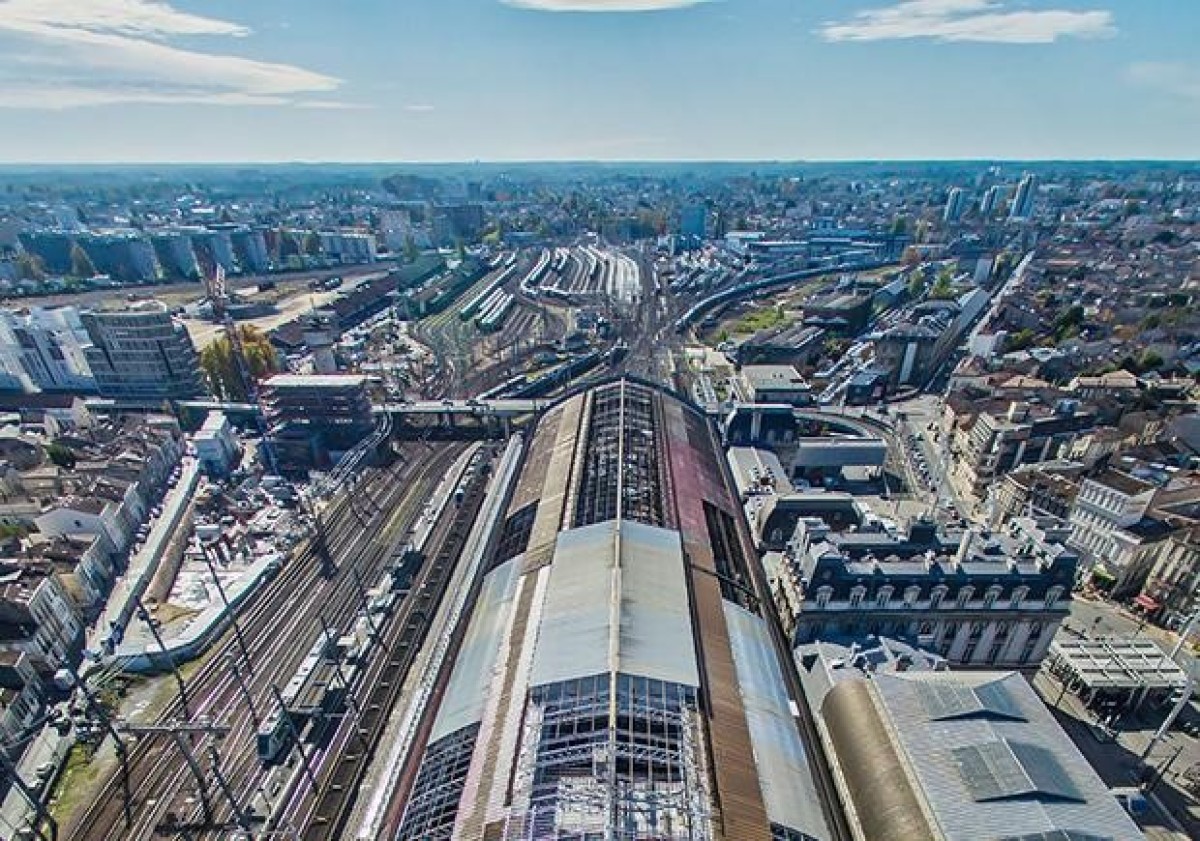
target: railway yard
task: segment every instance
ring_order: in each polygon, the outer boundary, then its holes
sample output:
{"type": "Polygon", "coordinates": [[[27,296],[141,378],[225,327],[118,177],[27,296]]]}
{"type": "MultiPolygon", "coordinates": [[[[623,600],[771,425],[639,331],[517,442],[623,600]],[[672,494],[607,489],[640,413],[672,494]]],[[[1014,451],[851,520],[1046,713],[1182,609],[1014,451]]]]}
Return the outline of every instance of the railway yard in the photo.
{"type": "Polygon", "coordinates": [[[186,699],[177,695],[153,721],[119,723],[126,749],[127,779],[117,761],[88,808],[63,827],[66,837],[88,839],[137,839],[177,833],[190,838],[224,838],[287,819],[281,831],[296,832],[306,823],[304,838],[339,837],[323,828],[343,805],[337,802],[347,742],[361,743],[388,713],[389,676],[401,677],[405,651],[419,638],[430,602],[444,585],[463,511],[471,509],[483,471],[477,457],[469,468],[465,445],[403,444],[392,466],[368,471],[350,492],[339,494],[319,515],[321,532],[298,549],[271,584],[239,613],[238,630],[247,647],[243,653],[232,632],[225,635],[186,678],[186,699]],[[280,746],[266,747],[273,723],[284,722],[280,746]],[[455,505],[455,488],[469,469],[465,498],[455,505]]]}

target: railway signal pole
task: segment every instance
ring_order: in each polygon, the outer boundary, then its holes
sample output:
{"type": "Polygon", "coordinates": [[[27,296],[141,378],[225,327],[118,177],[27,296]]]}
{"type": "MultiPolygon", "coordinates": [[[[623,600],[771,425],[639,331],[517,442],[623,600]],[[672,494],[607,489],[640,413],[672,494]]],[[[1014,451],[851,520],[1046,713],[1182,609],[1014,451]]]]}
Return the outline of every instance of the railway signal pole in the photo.
{"type": "Polygon", "coordinates": [[[227,654],[227,661],[231,672],[247,705],[253,723],[256,729],[262,725],[252,696],[238,667],[235,659],[231,654],[227,654]]]}
{"type": "Polygon", "coordinates": [[[239,804],[221,770],[221,758],[216,745],[209,745],[208,749],[212,765],[212,771],[218,786],[228,801],[236,821],[244,829],[248,829],[250,825],[249,818],[239,804]]]}

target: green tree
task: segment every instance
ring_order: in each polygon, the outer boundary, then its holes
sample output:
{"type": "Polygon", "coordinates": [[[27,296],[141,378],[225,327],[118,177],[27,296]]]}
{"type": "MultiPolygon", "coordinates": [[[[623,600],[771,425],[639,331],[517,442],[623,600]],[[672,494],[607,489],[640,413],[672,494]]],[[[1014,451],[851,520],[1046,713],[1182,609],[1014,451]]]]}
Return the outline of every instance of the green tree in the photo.
{"type": "Polygon", "coordinates": [[[70,469],[74,467],[76,463],[76,458],[72,450],[62,443],[56,441],[46,445],[45,450],[47,456],[54,465],[66,469],[70,469]]]}
{"type": "Polygon", "coordinates": [[[926,284],[924,270],[920,268],[916,268],[910,273],[907,289],[909,298],[914,300],[920,297],[924,293],[926,284]]]}
{"type": "Polygon", "coordinates": [[[901,215],[894,219],[890,230],[893,235],[903,235],[908,232],[910,224],[909,216],[901,215]]]}
{"type": "Polygon", "coordinates": [[[95,276],[97,273],[95,266],[88,254],[78,243],[73,243],[70,252],[71,275],[78,278],[89,278],[95,276]]]}
{"type": "Polygon", "coordinates": [[[414,263],[418,258],[420,253],[415,241],[411,235],[405,236],[404,249],[404,258],[407,263],[414,263]]]}
{"type": "Polygon", "coordinates": [[[314,231],[309,231],[305,236],[303,242],[303,254],[315,257],[321,255],[321,243],[319,235],[314,231]]]}
{"type": "MultiPolygon", "coordinates": [[[[242,380],[229,338],[225,336],[213,341],[201,351],[201,366],[213,394],[223,400],[240,401],[248,399],[246,385],[242,380]]],[[[255,328],[248,325],[239,325],[237,329],[243,351],[247,372],[253,381],[257,382],[274,373],[279,369],[278,359],[267,337],[255,328]]]]}
{"type": "Polygon", "coordinates": [[[1141,355],[1138,361],[1139,372],[1145,372],[1156,369],[1161,368],[1165,361],[1161,355],[1154,351],[1147,349],[1141,355]]]}
{"type": "Polygon", "coordinates": [[[1006,344],[1008,351],[1013,352],[1027,349],[1033,345],[1036,337],[1034,333],[1031,329],[1025,328],[1008,337],[1006,344]]]}
{"type": "Polygon", "coordinates": [[[953,272],[948,268],[943,268],[938,274],[929,294],[930,300],[946,300],[954,297],[954,292],[952,284],[953,278],[953,272]]]}
{"type": "Polygon", "coordinates": [[[1078,335],[1084,322],[1085,313],[1083,306],[1076,304],[1059,313],[1053,324],[1055,341],[1060,342],[1078,335]]]}

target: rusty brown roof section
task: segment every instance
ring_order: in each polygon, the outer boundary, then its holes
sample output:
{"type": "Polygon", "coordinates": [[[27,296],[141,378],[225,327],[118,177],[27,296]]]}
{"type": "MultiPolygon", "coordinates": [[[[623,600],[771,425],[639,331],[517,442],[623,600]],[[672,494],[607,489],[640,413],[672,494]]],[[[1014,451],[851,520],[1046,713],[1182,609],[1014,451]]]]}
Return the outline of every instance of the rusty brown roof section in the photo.
{"type": "Polygon", "coordinates": [[[716,466],[715,444],[707,421],[693,414],[679,402],[668,400],[661,402],[663,429],[676,508],[674,514],[681,531],[692,594],[698,654],[702,674],[704,707],[710,749],[711,773],[714,784],[714,830],[727,841],[770,841],[771,833],[754,757],[726,623],[703,507],[705,500],[729,512],[734,504],[716,466]]]}

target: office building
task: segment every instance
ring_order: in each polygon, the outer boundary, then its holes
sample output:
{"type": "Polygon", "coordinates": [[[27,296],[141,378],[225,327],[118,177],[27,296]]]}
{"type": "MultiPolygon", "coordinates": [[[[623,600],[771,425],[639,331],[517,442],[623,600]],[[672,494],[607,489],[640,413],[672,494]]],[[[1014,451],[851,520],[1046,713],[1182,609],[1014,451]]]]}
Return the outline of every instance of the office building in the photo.
{"type": "Polygon", "coordinates": [[[210,411],[200,429],[191,437],[197,458],[210,476],[225,477],[236,464],[241,455],[241,446],[230,422],[224,412],[210,411]]]}
{"type": "Polygon", "coordinates": [[[830,834],[788,698],[788,652],[776,648],[756,594],[747,539],[733,494],[726,482],[715,432],[699,411],[648,385],[619,380],[568,398],[546,412],[533,433],[473,613],[426,743],[398,837],[402,841],[492,838],[826,840],[830,834]]]}
{"type": "Polygon", "coordinates": [[[71,273],[71,256],[72,250],[80,235],[73,232],[58,230],[39,230],[19,233],[19,242],[24,250],[39,259],[45,271],[52,276],[65,276],[71,273]]]}
{"type": "Polygon", "coordinates": [[[199,278],[201,273],[191,236],[185,231],[166,230],[153,232],[149,238],[165,277],[190,280],[199,278]]]}
{"type": "Polygon", "coordinates": [[[239,227],[230,232],[230,240],[237,260],[242,271],[249,274],[262,274],[268,272],[271,267],[270,257],[266,242],[265,234],[262,229],[239,227]]]}
{"type": "Polygon", "coordinates": [[[163,273],[157,258],[154,246],[138,231],[114,231],[101,234],[93,234],[78,246],[84,249],[98,272],[120,280],[138,283],[151,283],[161,279],[163,273]]]}
{"type": "Polygon", "coordinates": [[[1101,474],[1083,479],[1069,517],[1072,528],[1072,545],[1078,549],[1083,559],[1083,571],[1091,576],[1093,582],[1118,599],[1136,595],[1147,583],[1154,568],[1180,548],[1170,540],[1177,535],[1187,542],[1187,536],[1197,525],[1200,488],[1189,474],[1181,474],[1161,484],[1151,480],[1153,474],[1136,475],[1115,469],[1108,469],[1101,474]]]}
{"type": "Polygon", "coordinates": [[[748,403],[778,403],[798,406],[812,404],[815,400],[810,386],[793,365],[746,365],[733,380],[733,387],[739,400],[748,403]]]}
{"type": "Polygon", "coordinates": [[[122,311],[90,311],[81,314],[81,321],[91,343],[83,350],[101,396],[136,401],[157,401],[197,397],[203,391],[198,354],[184,325],[172,317],[166,306],[157,301],[144,301],[122,311]]]}
{"type": "Polygon", "coordinates": [[[947,401],[946,416],[949,420],[951,452],[955,457],[951,465],[950,476],[979,499],[985,498],[991,485],[1008,472],[1023,465],[1056,460],[1066,455],[1078,438],[1096,426],[1095,412],[1081,407],[1077,400],[1060,400],[1053,406],[1001,399],[987,402],[956,398],[947,401]]]}
{"type": "Polygon", "coordinates": [[[33,308],[26,313],[7,310],[0,313],[0,366],[23,381],[24,390],[89,392],[95,390],[96,385],[83,351],[88,339],[77,310],[72,306],[53,309],[33,308]]]}
{"type": "Polygon", "coordinates": [[[1036,184],[1036,177],[1031,174],[1027,174],[1021,180],[1018,185],[1009,214],[1010,220],[1024,220],[1030,218],[1033,213],[1036,184]]]}
{"type": "Polygon", "coordinates": [[[943,221],[950,223],[956,222],[961,217],[966,205],[964,192],[961,188],[955,187],[949,191],[943,214],[943,221]]]}

